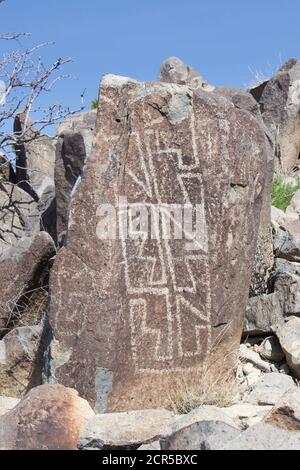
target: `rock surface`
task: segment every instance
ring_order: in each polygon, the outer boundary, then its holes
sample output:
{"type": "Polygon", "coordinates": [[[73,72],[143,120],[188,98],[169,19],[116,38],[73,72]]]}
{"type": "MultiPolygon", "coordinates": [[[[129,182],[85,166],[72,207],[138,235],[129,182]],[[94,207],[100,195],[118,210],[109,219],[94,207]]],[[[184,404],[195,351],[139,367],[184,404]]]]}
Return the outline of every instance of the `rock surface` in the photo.
{"type": "Polygon", "coordinates": [[[25,125],[24,114],[20,113],[16,117],[14,125],[14,132],[19,135],[23,135],[23,140],[27,143],[16,146],[16,181],[17,185],[37,200],[41,197],[41,189],[44,185],[44,178],[50,180],[54,186],[55,148],[51,138],[46,135],[40,135],[38,131],[33,128],[29,120],[25,125]]]}
{"type": "Polygon", "coordinates": [[[96,110],[76,115],[71,117],[61,124],[57,131],[56,157],[55,168],[55,176],[57,227],[58,240],[60,244],[63,244],[68,224],[68,216],[72,190],[77,180],[82,174],[84,164],[91,152],[95,129],[96,114],[96,110]]]}
{"type": "Polygon", "coordinates": [[[287,362],[292,372],[294,373],[295,377],[300,378],[300,318],[294,317],[288,318],[286,323],[281,325],[276,328],[276,334],[280,342],[282,348],[285,354],[287,362]]]}
{"type": "Polygon", "coordinates": [[[192,377],[213,357],[209,353],[216,339],[221,337],[217,355],[232,355],[226,366],[230,369],[238,348],[249,285],[265,179],[267,151],[264,131],[252,115],[236,108],[223,97],[193,89],[187,86],[162,83],[140,83],[121,77],[107,76],[103,79],[94,150],[85,167],[84,176],[72,199],[67,248],[61,249],[52,272],[51,285],[52,294],[50,318],[54,338],[50,351],[50,379],[74,387],[99,411],[117,411],[165,406],[169,388],[175,377],[192,377]],[[138,229],[138,238],[129,229],[129,238],[125,239],[121,222],[121,239],[103,239],[103,204],[110,204],[110,209],[119,201],[122,206],[120,212],[124,216],[124,200],[131,204],[143,205],[186,204],[197,206],[200,219],[197,236],[191,244],[185,240],[145,240],[145,231],[138,229]]]}
{"type": "Polygon", "coordinates": [[[6,252],[0,259],[1,278],[0,291],[0,338],[8,331],[13,323],[15,315],[19,315],[18,305],[21,298],[36,289],[43,286],[43,274],[48,265],[50,259],[55,253],[55,248],[52,238],[45,232],[40,232],[34,237],[29,237],[21,239],[19,243],[6,252]]]}
{"type": "Polygon", "coordinates": [[[12,410],[19,402],[20,400],[16,398],[12,397],[4,396],[0,396],[0,416],[1,416],[12,410]]]}
{"type": "Polygon", "coordinates": [[[251,403],[262,405],[276,405],[279,401],[282,396],[288,391],[296,386],[292,378],[292,377],[282,374],[274,373],[270,373],[263,376],[257,384],[254,389],[246,399],[251,403]]]}
{"type": "Polygon", "coordinates": [[[82,450],[87,450],[96,449],[100,450],[117,449],[136,449],[142,445],[156,441],[163,435],[163,430],[175,422],[177,416],[171,412],[165,410],[153,409],[155,410],[134,411],[123,413],[109,413],[97,415],[91,419],[80,437],[78,448],[82,450]]]}
{"type": "Polygon", "coordinates": [[[267,81],[250,90],[252,94],[259,103],[261,110],[263,119],[270,132],[274,143],[276,143],[275,160],[275,170],[277,174],[283,173],[287,173],[291,170],[299,163],[300,141],[300,101],[299,97],[300,91],[300,61],[295,59],[291,59],[282,67],[274,77],[267,81]]]}
{"type": "Polygon", "coordinates": [[[33,198],[20,188],[13,184],[8,182],[0,181],[0,257],[13,247],[22,237],[36,235],[40,229],[40,216],[37,205],[33,198]]]}
{"type": "Polygon", "coordinates": [[[265,450],[263,451],[272,450],[300,450],[300,433],[273,426],[265,422],[262,422],[247,429],[225,446],[219,448],[219,450],[265,450]]]}
{"type": "Polygon", "coordinates": [[[42,385],[31,390],[27,396],[14,408],[0,418],[0,450],[75,450],[77,447],[77,442],[81,433],[94,413],[87,402],[78,396],[77,391],[58,385],[42,385]]]}
{"type": "Polygon", "coordinates": [[[161,65],[158,79],[162,82],[179,84],[182,85],[188,85],[195,89],[210,91],[214,90],[214,87],[208,84],[208,82],[196,71],[188,65],[184,64],[179,58],[175,57],[171,57],[164,61],[161,65]]]}
{"type": "Polygon", "coordinates": [[[25,394],[32,388],[36,386],[41,385],[42,381],[43,357],[43,350],[42,337],[43,325],[39,325],[16,328],[9,332],[0,342],[0,394],[8,396],[21,398],[25,394]]]}
{"type": "Polygon", "coordinates": [[[272,362],[278,363],[282,362],[285,356],[283,351],[278,340],[275,336],[273,336],[265,339],[262,343],[259,348],[259,353],[262,358],[268,360],[272,362]]]}
{"type": "Polygon", "coordinates": [[[240,431],[224,423],[216,421],[202,421],[180,430],[167,438],[165,438],[160,441],[162,450],[216,450],[223,446],[228,442],[239,436],[240,431]]]}

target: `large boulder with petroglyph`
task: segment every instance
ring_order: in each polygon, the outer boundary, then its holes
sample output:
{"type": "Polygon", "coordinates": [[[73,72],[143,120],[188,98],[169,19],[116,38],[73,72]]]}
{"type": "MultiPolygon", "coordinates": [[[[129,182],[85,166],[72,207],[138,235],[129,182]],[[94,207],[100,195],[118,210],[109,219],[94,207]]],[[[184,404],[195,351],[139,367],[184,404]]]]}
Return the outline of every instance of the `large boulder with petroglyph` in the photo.
{"type": "Polygon", "coordinates": [[[67,246],[60,251],[51,274],[51,297],[50,320],[53,336],[49,350],[48,379],[77,389],[99,412],[160,407],[168,404],[170,390],[178,382],[186,381],[192,385],[204,367],[217,365],[219,356],[223,358],[222,366],[231,370],[238,350],[249,288],[265,180],[267,151],[264,131],[256,119],[247,111],[238,109],[223,96],[194,89],[187,85],[163,83],[140,83],[126,78],[107,76],[103,78],[93,151],[85,166],[83,178],[74,192],[71,205],[67,246]]]}

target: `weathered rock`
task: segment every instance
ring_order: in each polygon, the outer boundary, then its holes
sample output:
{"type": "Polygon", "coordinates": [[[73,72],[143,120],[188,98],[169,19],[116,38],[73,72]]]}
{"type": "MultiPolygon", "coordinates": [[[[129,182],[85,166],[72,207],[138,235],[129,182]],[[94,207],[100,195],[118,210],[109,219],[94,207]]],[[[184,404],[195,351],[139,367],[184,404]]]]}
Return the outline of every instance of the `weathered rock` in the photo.
{"type": "Polygon", "coordinates": [[[12,410],[19,402],[20,400],[16,398],[12,397],[2,396],[0,396],[0,416],[1,416],[12,410]]]}
{"type": "MultiPolygon", "coordinates": [[[[268,139],[268,152],[266,178],[263,195],[263,202],[260,217],[259,230],[252,276],[250,288],[250,293],[251,297],[260,295],[268,291],[268,283],[274,263],[274,259],[272,238],[271,215],[270,204],[271,206],[271,193],[274,169],[274,150],[268,134],[268,130],[265,126],[265,132],[268,139]]],[[[249,112],[264,126],[261,115],[259,105],[250,93],[241,90],[229,88],[218,88],[215,92],[224,96],[231,101],[237,109],[241,109],[249,112]]]]}
{"type": "Polygon", "coordinates": [[[274,270],[277,277],[282,274],[293,274],[299,276],[300,276],[300,264],[295,262],[291,262],[284,259],[277,258],[275,261],[274,270]]]}
{"type": "Polygon", "coordinates": [[[268,405],[266,406],[262,406],[250,403],[239,403],[227,408],[223,408],[224,413],[228,415],[236,424],[238,426],[244,429],[248,428],[251,425],[257,424],[260,422],[268,415],[272,408],[273,407],[268,405]]]}
{"type": "Polygon", "coordinates": [[[23,113],[19,113],[16,117],[14,125],[14,132],[19,135],[24,135],[23,139],[26,143],[16,146],[16,181],[17,185],[37,200],[41,197],[41,189],[44,185],[44,178],[50,179],[54,185],[55,149],[51,138],[46,135],[40,135],[39,132],[32,127],[32,123],[28,120],[25,128],[25,117],[23,113]]]}
{"type": "Polygon", "coordinates": [[[11,178],[11,166],[9,162],[5,157],[6,156],[0,153],[0,182],[7,181],[5,182],[9,182],[11,178]]]}
{"type": "Polygon", "coordinates": [[[77,442],[81,433],[94,413],[87,402],[78,396],[77,391],[58,385],[42,385],[31,390],[27,396],[12,410],[0,418],[0,450],[75,450],[77,447],[77,442]]]}
{"type": "Polygon", "coordinates": [[[154,442],[149,444],[145,444],[139,447],[138,450],[145,451],[152,451],[161,450],[160,441],[156,441],[154,442]]]}
{"type": "Polygon", "coordinates": [[[245,335],[272,334],[275,327],[284,323],[285,318],[293,315],[300,316],[300,278],[297,273],[299,269],[290,263],[288,269],[296,274],[290,273],[286,271],[276,276],[274,284],[274,291],[272,294],[255,297],[249,299],[246,311],[243,334],[245,335]]]}
{"type": "Polygon", "coordinates": [[[184,64],[179,58],[175,57],[171,57],[164,61],[161,65],[158,79],[162,82],[171,83],[182,85],[188,85],[196,90],[214,91],[214,87],[208,84],[208,82],[196,71],[188,65],[184,64]]]}
{"type": "Polygon", "coordinates": [[[175,422],[177,416],[171,412],[164,410],[155,409],[155,410],[132,411],[125,413],[108,413],[94,416],[89,422],[80,437],[78,448],[83,450],[96,449],[100,450],[115,449],[136,449],[143,444],[150,443],[159,439],[163,434],[163,430],[175,422]]]}
{"type": "Polygon", "coordinates": [[[24,191],[15,185],[8,182],[0,181],[0,258],[8,250],[10,250],[22,237],[34,235],[38,233],[40,229],[40,217],[36,202],[24,191]]]}
{"type": "Polygon", "coordinates": [[[286,217],[292,218],[296,220],[299,220],[300,216],[300,190],[298,190],[294,195],[290,203],[285,212],[286,217]]]}
{"type": "Polygon", "coordinates": [[[273,238],[274,252],[276,257],[285,259],[292,262],[300,262],[300,220],[294,220],[288,219],[285,215],[284,219],[280,219],[279,224],[273,224],[273,238]]]}
{"type": "Polygon", "coordinates": [[[246,91],[234,88],[218,88],[214,91],[218,94],[220,94],[228,99],[233,103],[236,108],[248,111],[255,117],[260,120],[262,119],[259,105],[252,95],[246,91]]]}
{"type": "Polygon", "coordinates": [[[262,343],[259,348],[259,353],[262,358],[268,360],[272,362],[278,363],[282,362],[285,356],[278,340],[275,336],[273,336],[265,339],[262,343]]]}
{"type": "Polygon", "coordinates": [[[266,416],[263,422],[255,426],[251,427],[242,433],[230,443],[225,446],[224,450],[300,450],[300,391],[298,387],[294,387],[281,397],[274,408],[266,416]]]}
{"type": "Polygon", "coordinates": [[[300,387],[294,387],[283,395],[270,414],[267,416],[265,421],[275,426],[296,431],[300,431],[300,387]]]}
{"type": "Polygon", "coordinates": [[[271,220],[273,223],[280,224],[280,221],[284,219],[285,217],[285,212],[277,207],[271,206],[271,220]]]}
{"type": "Polygon", "coordinates": [[[279,401],[282,396],[289,390],[296,386],[292,378],[292,377],[283,374],[275,373],[269,373],[261,377],[261,378],[253,390],[247,398],[247,402],[254,403],[260,405],[276,405],[279,401]]]}
{"type": "Polygon", "coordinates": [[[41,385],[42,381],[43,357],[43,351],[42,336],[43,326],[42,324],[30,327],[23,327],[17,328],[9,332],[0,342],[0,394],[20,398],[32,388],[36,386],[41,385]]]}
{"type": "Polygon", "coordinates": [[[283,429],[280,427],[273,426],[265,422],[260,423],[251,427],[239,434],[239,436],[234,438],[231,442],[218,448],[218,450],[275,450],[300,450],[300,432],[294,432],[287,429],[283,429]]]}
{"type": "Polygon", "coordinates": [[[221,422],[226,424],[232,427],[238,427],[237,423],[225,412],[225,409],[221,409],[216,406],[204,405],[193,410],[189,413],[185,415],[178,417],[174,423],[170,426],[166,428],[162,431],[162,436],[166,437],[173,434],[181,429],[186,428],[192,425],[203,421],[208,422],[221,422]]]}
{"type": "Polygon", "coordinates": [[[57,229],[58,239],[61,245],[67,230],[68,222],[68,215],[72,190],[77,180],[82,174],[84,163],[89,156],[92,148],[92,142],[94,137],[96,116],[96,109],[89,112],[70,117],[65,122],[61,124],[57,131],[56,157],[55,168],[56,207],[57,219],[57,229]]]}
{"type": "Polygon", "coordinates": [[[261,359],[260,355],[251,349],[248,348],[243,344],[240,345],[239,357],[241,361],[246,361],[247,363],[249,362],[255,365],[255,367],[265,372],[271,372],[271,364],[268,362],[261,359]]]}
{"type": "Polygon", "coordinates": [[[268,295],[264,294],[260,296],[249,298],[246,310],[243,332],[244,336],[251,335],[255,336],[261,334],[270,334],[272,331],[272,327],[277,324],[282,323],[284,316],[282,302],[280,295],[276,292],[268,295]]]}
{"type": "Polygon", "coordinates": [[[23,296],[29,295],[34,290],[43,286],[44,277],[43,276],[47,270],[50,258],[55,254],[55,248],[52,238],[45,232],[40,232],[34,237],[29,237],[21,239],[19,243],[6,252],[0,259],[1,278],[0,289],[0,337],[9,330],[14,323],[14,315],[20,315],[18,306],[23,296]]]}
{"type": "Polygon", "coordinates": [[[277,174],[282,173],[287,173],[295,167],[299,163],[300,143],[300,97],[300,61],[291,58],[278,72],[274,77],[254,88],[250,91],[260,106],[263,119],[271,134],[275,147],[275,170],[277,174]]]}
{"type": "Polygon", "coordinates": [[[279,325],[276,329],[276,334],[280,342],[282,348],[285,354],[287,362],[291,370],[296,377],[300,379],[300,318],[294,317],[290,317],[285,324],[279,325]]]}
{"type": "Polygon", "coordinates": [[[52,271],[50,320],[54,337],[50,353],[50,379],[74,387],[100,411],[118,411],[143,408],[164,407],[168,400],[168,392],[176,379],[194,380],[195,375],[206,364],[219,356],[226,357],[226,368],[232,371],[240,340],[243,319],[248,293],[264,184],[267,152],[264,131],[250,113],[235,108],[229,101],[218,95],[197,91],[187,86],[162,83],[139,83],[122,77],[106,76],[102,84],[94,150],[85,167],[84,177],[73,195],[67,247],[61,250],[52,271]],[[123,220],[129,204],[136,204],[142,210],[171,204],[197,206],[201,220],[193,246],[186,240],[165,240],[153,227],[158,239],[145,238],[146,231],[138,229],[138,238],[130,230],[126,239],[123,224],[119,226],[121,238],[103,240],[107,234],[103,228],[101,210],[113,209],[118,200],[123,206],[118,213],[123,220]]]}
{"type": "Polygon", "coordinates": [[[223,446],[228,442],[232,440],[240,434],[240,431],[224,423],[216,421],[201,421],[178,431],[167,438],[165,438],[160,441],[162,450],[215,450],[223,446]]]}
{"type": "Polygon", "coordinates": [[[280,275],[276,277],[275,285],[275,289],[276,293],[280,296],[283,310],[283,314],[285,317],[292,316],[300,316],[300,278],[298,275],[285,273],[280,275]]]}

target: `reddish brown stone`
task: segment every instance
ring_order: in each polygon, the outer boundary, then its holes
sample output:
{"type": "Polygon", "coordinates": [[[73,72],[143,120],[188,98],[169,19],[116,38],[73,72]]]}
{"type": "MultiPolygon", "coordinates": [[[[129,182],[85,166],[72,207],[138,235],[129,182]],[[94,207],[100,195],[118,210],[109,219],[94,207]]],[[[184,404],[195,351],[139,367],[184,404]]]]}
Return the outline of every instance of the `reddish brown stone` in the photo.
{"type": "Polygon", "coordinates": [[[43,385],[33,389],[14,409],[4,415],[0,419],[0,450],[75,450],[81,433],[94,413],[87,402],[78,396],[78,393],[74,390],[66,388],[60,385],[43,385]]]}
{"type": "Polygon", "coordinates": [[[232,368],[232,361],[238,349],[249,288],[266,173],[267,146],[264,132],[257,120],[246,111],[235,108],[229,100],[216,94],[196,91],[188,86],[162,83],[140,83],[119,77],[107,76],[102,83],[94,149],[86,165],[82,181],[75,191],[72,202],[67,247],[60,251],[52,273],[51,287],[52,299],[50,317],[54,338],[50,351],[50,375],[61,383],[75,388],[99,411],[163,407],[168,400],[169,391],[178,380],[194,381],[197,373],[217,357],[224,357],[221,366],[225,373],[232,368]],[[186,240],[132,240],[100,240],[96,233],[100,218],[96,211],[101,203],[115,205],[119,196],[126,196],[128,203],[161,204],[199,204],[202,212],[200,249],[187,251],[186,240]]]}

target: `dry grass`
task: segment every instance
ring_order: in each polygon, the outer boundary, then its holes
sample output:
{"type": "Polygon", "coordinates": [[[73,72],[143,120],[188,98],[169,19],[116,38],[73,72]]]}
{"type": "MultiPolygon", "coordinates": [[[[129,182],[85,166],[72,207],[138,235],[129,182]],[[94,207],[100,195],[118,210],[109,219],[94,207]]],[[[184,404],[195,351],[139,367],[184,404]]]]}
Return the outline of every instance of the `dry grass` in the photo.
{"type": "Polygon", "coordinates": [[[235,366],[230,370],[228,370],[228,364],[236,364],[237,358],[237,352],[235,349],[220,357],[218,350],[223,338],[225,337],[230,325],[227,326],[215,341],[210,353],[210,362],[199,372],[190,377],[180,378],[175,382],[169,395],[169,404],[168,408],[179,414],[186,414],[194,409],[204,405],[213,405],[219,407],[228,407],[236,402],[238,394],[238,389],[235,377],[235,366]]]}
{"type": "Polygon", "coordinates": [[[169,409],[178,414],[186,414],[194,409],[204,405],[213,405],[219,407],[228,407],[236,402],[237,390],[237,386],[234,379],[232,377],[232,373],[224,376],[222,374],[218,377],[208,371],[196,377],[193,383],[189,380],[182,380],[176,384],[171,395],[169,395],[169,409]]]}
{"type": "Polygon", "coordinates": [[[3,313],[7,319],[5,327],[0,330],[0,339],[4,337],[8,332],[17,327],[37,325],[40,322],[47,308],[48,296],[48,292],[47,287],[39,287],[39,288],[26,292],[22,294],[18,293],[6,306],[6,312],[3,313]]]}

